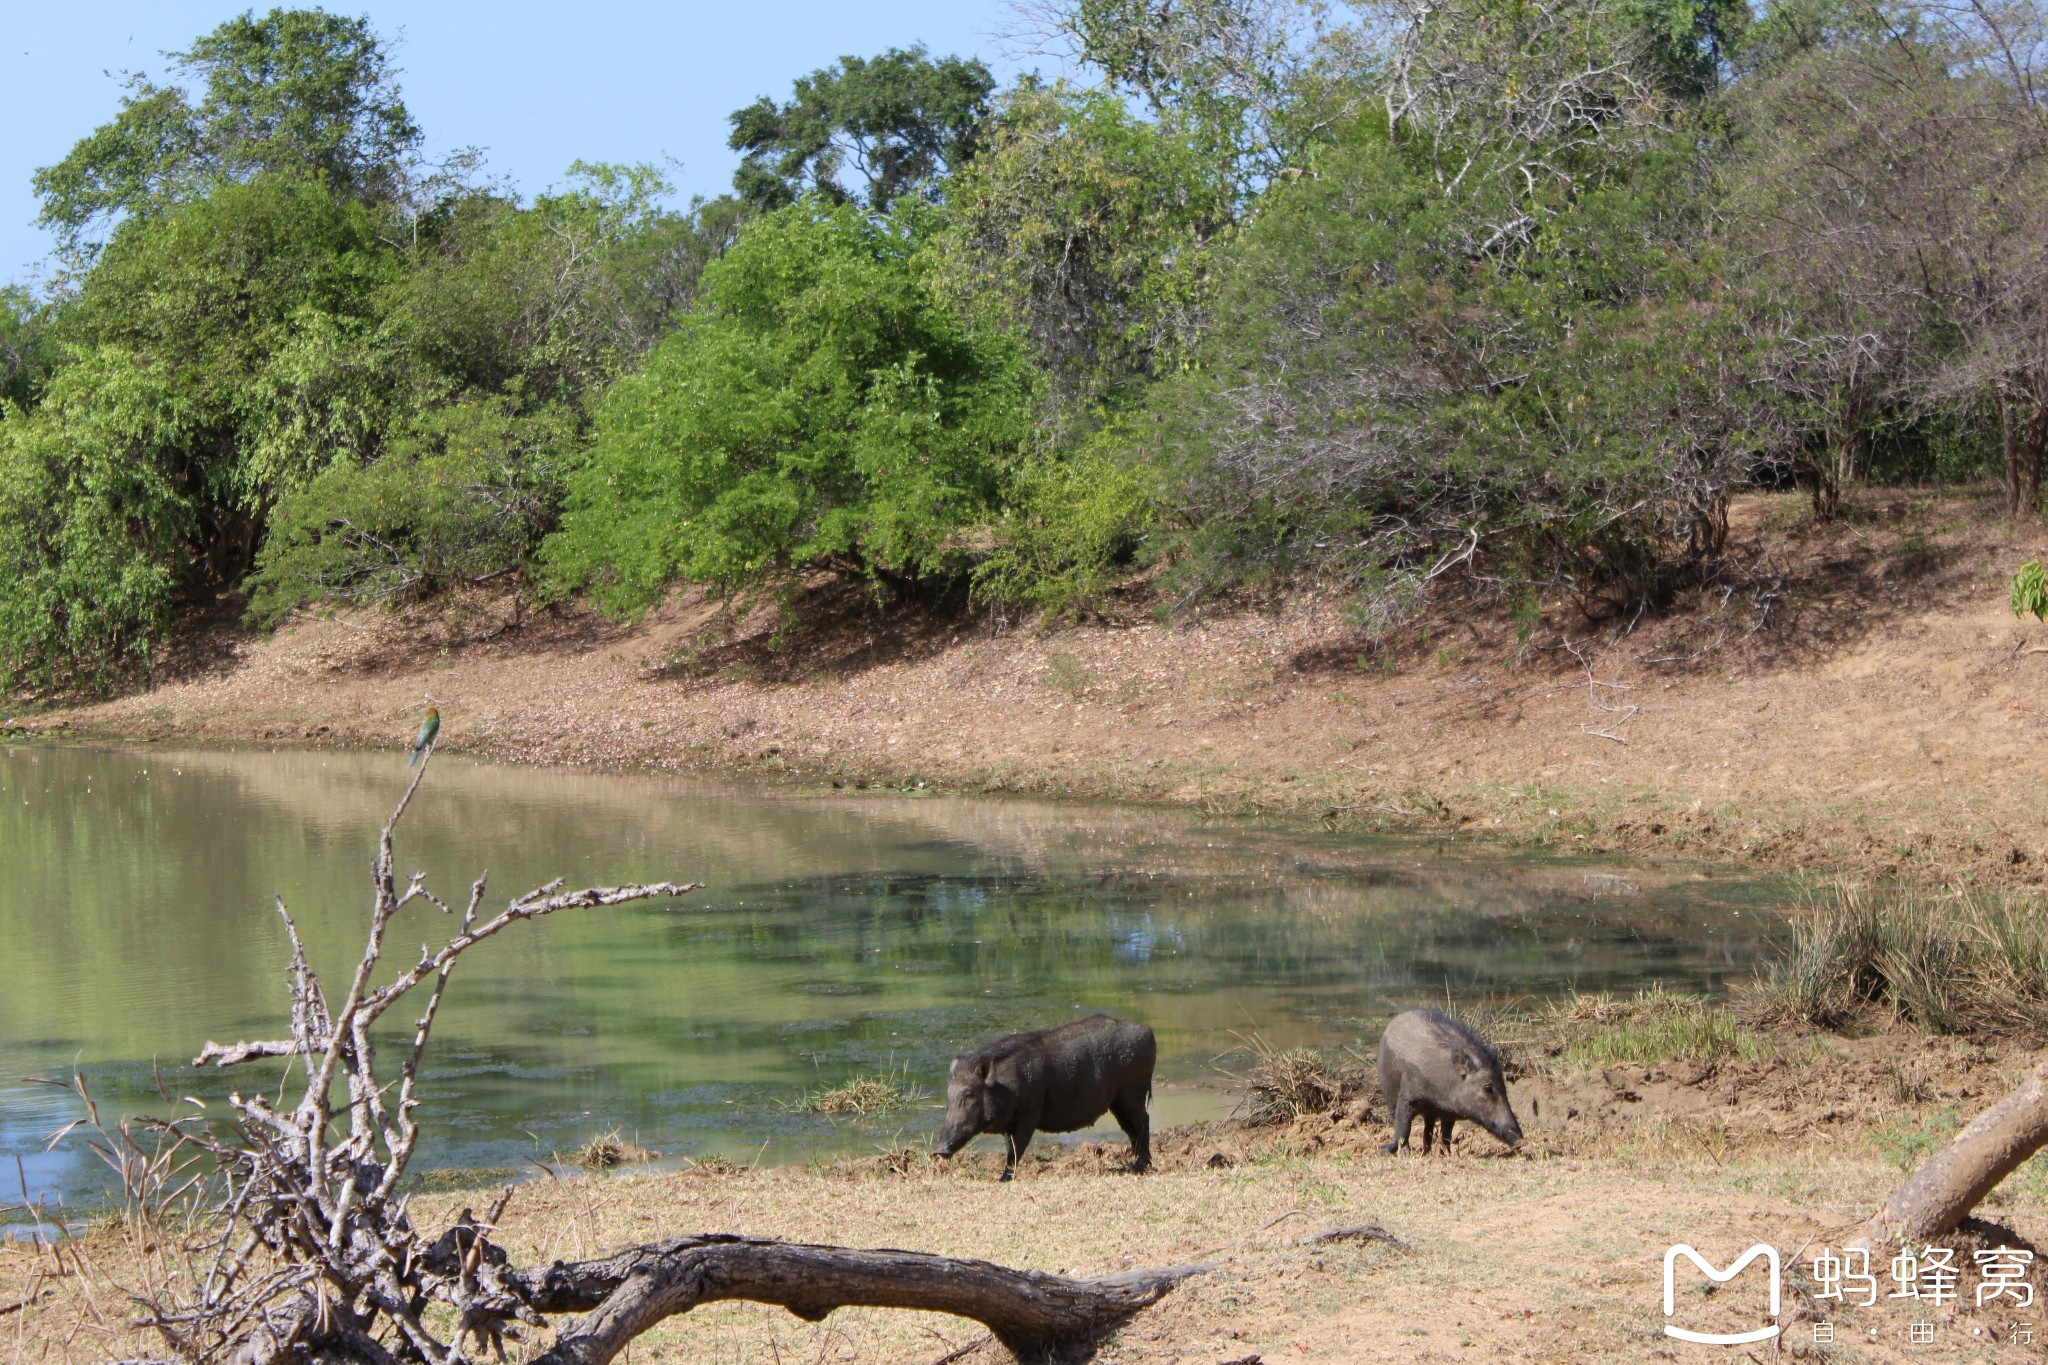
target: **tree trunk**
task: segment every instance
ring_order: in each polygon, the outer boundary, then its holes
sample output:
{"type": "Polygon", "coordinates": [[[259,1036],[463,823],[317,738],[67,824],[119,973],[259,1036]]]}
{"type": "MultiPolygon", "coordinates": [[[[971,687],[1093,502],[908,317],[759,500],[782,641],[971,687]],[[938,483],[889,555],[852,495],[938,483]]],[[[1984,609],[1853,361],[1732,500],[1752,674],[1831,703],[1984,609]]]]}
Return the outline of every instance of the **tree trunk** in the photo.
{"type": "Polygon", "coordinates": [[[2019,514],[2021,503],[2019,468],[2018,439],[2010,397],[2001,391],[1999,399],[2003,461],[2003,486],[2008,514],[2015,517],[2019,514]]]}
{"type": "Polygon", "coordinates": [[[1816,522],[1831,522],[1839,512],[1841,488],[1831,450],[1827,456],[1808,462],[1813,477],[1812,502],[1816,522]]]}
{"type": "Polygon", "coordinates": [[[534,1365],[606,1365],[634,1339],[661,1321],[711,1301],[738,1299],[777,1304],[808,1321],[820,1321],[838,1306],[879,1306],[945,1312],[984,1323],[1000,1343],[1022,1359],[1041,1358],[1062,1347],[1089,1347],[1205,1265],[1137,1271],[1095,1280],[1082,1280],[923,1253],[889,1250],[865,1251],[717,1235],[680,1237],[640,1246],[607,1258],[508,1276],[528,1305],[541,1313],[581,1312],[584,1316],[562,1328],[555,1344],[534,1365]]]}
{"type": "Polygon", "coordinates": [[[1871,1245],[1905,1241],[1920,1242],[1954,1230],[1988,1192],[2048,1142],[2048,1062],[2042,1062],[2019,1088],[1971,1122],[1940,1152],[1896,1190],[1861,1230],[1862,1239],[1871,1245]]]}
{"type": "Polygon", "coordinates": [[[2030,514],[2039,506],[2043,469],[2044,451],[2048,451],[2048,407],[2038,407],[2026,427],[2020,443],[2016,484],[2020,498],[2013,510],[2015,516],[2030,514]]]}

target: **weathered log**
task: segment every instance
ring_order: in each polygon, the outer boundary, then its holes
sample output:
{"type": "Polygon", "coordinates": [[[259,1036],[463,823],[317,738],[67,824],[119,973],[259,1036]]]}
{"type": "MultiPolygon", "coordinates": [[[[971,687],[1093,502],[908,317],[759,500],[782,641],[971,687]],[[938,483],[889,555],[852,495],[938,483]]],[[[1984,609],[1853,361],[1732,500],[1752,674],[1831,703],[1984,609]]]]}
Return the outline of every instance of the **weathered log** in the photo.
{"type": "Polygon", "coordinates": [[[563,1326],[554,1345],[534,1365],[604,1365],[657,1323],[708,1302],[737,1299],[780,1305],[806,1321],[820,1321],[839,1306],[874,1306],[937,1311],[980,1321],[1014,1355],[1029,1360],[1059,1349],[1090,1346],[1187,1278],[1211,1269],[1201,1265],[1134,1271],[1090,1281],[1006,1268],[982,1261],[887,1249],[863,1250],[704,1234],[649,1243],[600,1260],[554,1265],[542,1273],[510,1271],[506,1282],[541,1313],[581,1312],[582,1318],[563,1326]]]}
{"type": "Polygon", "coordinates": [[[1881,1210],[1863,1225],[1858,1239],[1867,1245],[1926,1240],[1953,1230],[1995,1186],[2048,1142],[2048,1061],[2039,1064],[2020,1087],[1969,1123],[1954,1139],[1890,1195],[1881,1210]]]}

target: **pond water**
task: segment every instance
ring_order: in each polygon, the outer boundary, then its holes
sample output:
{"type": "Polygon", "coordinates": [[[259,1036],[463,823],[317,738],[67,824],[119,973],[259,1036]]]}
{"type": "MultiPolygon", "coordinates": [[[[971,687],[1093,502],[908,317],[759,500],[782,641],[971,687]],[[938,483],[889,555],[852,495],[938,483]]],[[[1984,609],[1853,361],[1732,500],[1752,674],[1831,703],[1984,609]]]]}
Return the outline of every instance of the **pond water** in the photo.
{"type": "MultiPolygon", "coordinates": [[[[511,930],[462,958],[429,1053],[422,1166],[525,1171],[609,1128],[668,1155],[790,1162],[931,1139],[948,1057],[1001,1033],[1107,1011],[1152,1024],[1161,1039],[1156,1124],[1228,1113],[1233,1052],[1253,1029],[1275,1045],[1370,1046],[1386,1016],[1419,1003],[1670,985],[1714,993],[1752,973],[1784,888],[1737,878],[1578,860],[1517,858],[1329,832],[1304,821],[1222,821],[1186,811],[750,786],[690,779],[497,766],[439,757],[398,835],[399,872],[421,869],[447,898],[487,868],[493,903],[561,874],[573,884],[665,878],[708,884],[684,900],[568,913],[511,930]],[[800,1111],[803,1092],[881,1070],[924,1088],[924,1104],[879,1123],[851,1123],[800,1111]]],[[[375,834],[408,777],[393,755],[25,746],[0,750],[0,1198],[90,1203],[100,1187],[95,1160],[75,1138],[45,1152],[45,1138],[78,1114],[76,1098],[17,1078],[80,1076],[108,1114],[166,1111],[156,1089],[213,1100],[255,1078],[189,1068],[204,1041],[279,1036],[287,946],[271,900],[285,898],[333,995],[340,995],[364,932],[375,834]]],[[[393,926],[393,961],[449,928],[424,906],[393,926]]]]}

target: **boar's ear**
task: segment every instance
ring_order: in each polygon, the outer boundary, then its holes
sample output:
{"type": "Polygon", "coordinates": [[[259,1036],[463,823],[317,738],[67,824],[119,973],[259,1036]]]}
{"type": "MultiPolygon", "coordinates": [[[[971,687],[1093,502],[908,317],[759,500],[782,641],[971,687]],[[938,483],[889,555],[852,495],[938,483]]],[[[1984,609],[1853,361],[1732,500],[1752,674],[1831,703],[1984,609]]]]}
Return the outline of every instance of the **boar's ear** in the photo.
{"type": "Polygon", "coordinates": [[[982,1057],[977,1068],[979,1077],[984,1081],[990,1080],[992,1074],[994,1059],[990,1057],[982,1057]]]}

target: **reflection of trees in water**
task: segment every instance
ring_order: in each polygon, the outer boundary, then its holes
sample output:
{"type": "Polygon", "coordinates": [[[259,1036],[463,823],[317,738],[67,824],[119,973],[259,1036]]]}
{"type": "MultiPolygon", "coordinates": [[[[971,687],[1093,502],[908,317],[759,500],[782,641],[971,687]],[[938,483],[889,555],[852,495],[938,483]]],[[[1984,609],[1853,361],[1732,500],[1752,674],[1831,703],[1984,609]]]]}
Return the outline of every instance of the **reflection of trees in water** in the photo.
{"type": "MultiPolygon", "coordinates": [[[[442,1027],[450,1050],[430,1097],[461,1144],[496,1152],[518,1128],[595,1122],[583,1110],[632,1122],[726,1122],[731,1099],[892,1061],[940,1081],[946,1056],[981,1038],[1103,1007],[1148,1019],[1162,1033],[1162,1075],[1185,1080],[1252,1025],[1280,1044],[1348,1039],[1395,1008],[1445,995],[1528,995],[1666,981],[1708,989],[1749,971],[1762,921],[1730,912],[1754,891],[1555,863],[1508,862],[1161,811],[997,801],[798,796],[700,782],[455,763],[438,764],[399,853],[405,864],[464,878],[484,864],[504,889],[564,867],[596,881],[667,874],[711,883],[701,903],[570,916],[481,952],[452,989],[442,1027]]],[[[352,954],[362,925],[361,868],[404,770],[399,755],[21,750],[0,758],[0,1070],[11,1075],[80,1058],[120,1109],[160,1107],[144,1058],[181,1065],[207,1036],[241,1035],[275,1017],[286,950],[268,905],[276,891],[290,899],[318,966],[352,954]]],[[[52,1124],[0,1089],[0,1150],[33,1150],[52,1124]]],[[[218,1093],[219,1078],[181,1073],[172,1092],[218,1093]]],[[[439,934],[425,915],[395,927],[394,942],[439,934]]]]}
{"type": "Polygon", "coordinates": [[[742,930],[678,923],[676,933],[711,956],[729,948],[763,961],[805,962],[848,981],[937,961],[964,978],[986,983],[1037,980],[1106,989],[1136,977],[1150,990],[1170,990],[1185,982],[1222,986],[1286,983],[1295,987],[1368,985],[1389,991],[1418,988],[1540,991],[1613,988],[1677,976],[1713,990],[1728,972],[1753,961],[1761,919],[1742,920],[1711,904],[1674,911],[1578,902],[1524,894],[1492,897],[1476,907],[1444,885],[1399,876],[1295,882],[1122,876],[1075,884],[1028,878],[819,879],[745,893],[757,912],[742,930]]]}

